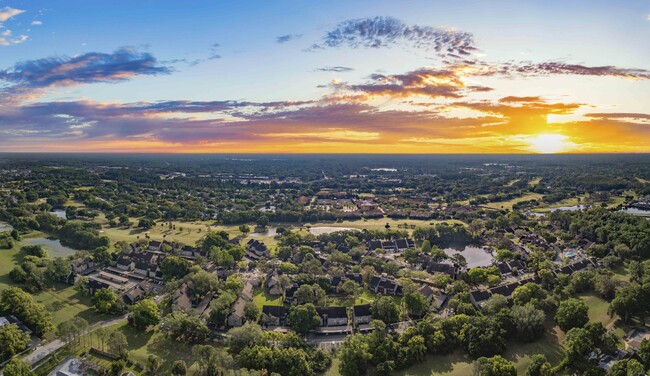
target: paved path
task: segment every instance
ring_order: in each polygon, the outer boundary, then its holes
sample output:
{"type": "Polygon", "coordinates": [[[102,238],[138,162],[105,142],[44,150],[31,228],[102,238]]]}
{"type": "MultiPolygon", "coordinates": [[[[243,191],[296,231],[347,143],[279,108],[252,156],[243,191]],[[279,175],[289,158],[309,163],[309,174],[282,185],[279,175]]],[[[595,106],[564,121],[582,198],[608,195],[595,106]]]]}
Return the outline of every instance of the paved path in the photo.
{"type": "MultiPolygon", "coordinates": [[[[57,339],[42,346],[38,346],[34,351],[24,357],[22,361],[28,362],[32,366],[39,361],[45,358],[67,344],[67,342],[59,339],[57,339]]],[[[96,323],[90,326],[87,333],[90,333],[97,329],[111,326],[123,322],[127,320],[127,314],[121,316],[96,323]]]]}

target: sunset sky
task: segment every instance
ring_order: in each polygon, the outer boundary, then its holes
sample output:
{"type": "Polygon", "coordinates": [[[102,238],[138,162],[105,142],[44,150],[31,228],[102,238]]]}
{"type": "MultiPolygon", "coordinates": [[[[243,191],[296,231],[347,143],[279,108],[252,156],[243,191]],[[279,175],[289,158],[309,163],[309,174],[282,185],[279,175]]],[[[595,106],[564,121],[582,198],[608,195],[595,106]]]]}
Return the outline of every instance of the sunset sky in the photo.
{"type": "Polygon", "coordinates": [[[650,152],[650,1],[498,1],[494,0],[414,1],[176,1],[0,0],[0,151],[211,153],[467,153],[650,152]]]}

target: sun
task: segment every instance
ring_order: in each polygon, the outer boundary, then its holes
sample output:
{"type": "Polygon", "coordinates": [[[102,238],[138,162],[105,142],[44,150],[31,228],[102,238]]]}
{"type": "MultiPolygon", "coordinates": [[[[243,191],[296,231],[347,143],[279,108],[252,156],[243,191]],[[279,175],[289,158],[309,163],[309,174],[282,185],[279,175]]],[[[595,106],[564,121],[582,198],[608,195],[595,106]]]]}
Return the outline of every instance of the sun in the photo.
{"type": "Polygon", "coordinates": [[[574,148],[578,145],[568,139],[570,137],[560,134],[540,134],[526,138],[525,141],[528,145],[529,150],[537,153],[546,154],[551,154],[565,152],[574,148]]]}

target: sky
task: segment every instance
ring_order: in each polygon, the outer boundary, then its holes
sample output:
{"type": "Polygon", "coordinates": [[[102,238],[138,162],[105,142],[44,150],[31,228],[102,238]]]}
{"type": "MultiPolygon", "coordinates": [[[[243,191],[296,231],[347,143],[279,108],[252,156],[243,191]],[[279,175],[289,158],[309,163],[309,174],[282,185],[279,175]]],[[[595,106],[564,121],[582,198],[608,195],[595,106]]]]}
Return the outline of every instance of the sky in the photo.
{"type": "Polygon", "coordinates": [[[427,1],[174,1],[0,0],[0,152],[292,153],[650,153],[650,1],[519,1],[477,0],[427,1]]]}

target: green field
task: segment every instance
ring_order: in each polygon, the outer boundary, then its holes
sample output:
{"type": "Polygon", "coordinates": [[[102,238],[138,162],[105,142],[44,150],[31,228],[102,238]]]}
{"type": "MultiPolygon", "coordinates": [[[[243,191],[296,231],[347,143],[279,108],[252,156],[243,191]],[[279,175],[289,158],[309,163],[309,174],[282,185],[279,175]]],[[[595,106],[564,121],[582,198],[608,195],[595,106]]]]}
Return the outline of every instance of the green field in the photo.
{"type": "Polygon", "coordinates": [[[495,209],[510,209],[511,211],[513,205],[521,202],[536,199],[540,199],[544,195],[537,193],[526,193],[520,197],[514,198],[508,201],[492,202],[481,205],[483,206],[495,209]]]}

